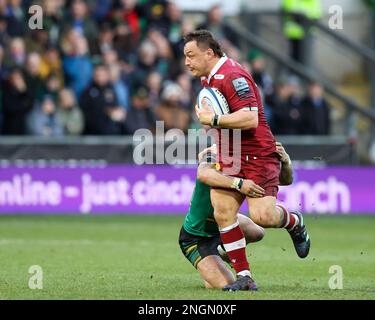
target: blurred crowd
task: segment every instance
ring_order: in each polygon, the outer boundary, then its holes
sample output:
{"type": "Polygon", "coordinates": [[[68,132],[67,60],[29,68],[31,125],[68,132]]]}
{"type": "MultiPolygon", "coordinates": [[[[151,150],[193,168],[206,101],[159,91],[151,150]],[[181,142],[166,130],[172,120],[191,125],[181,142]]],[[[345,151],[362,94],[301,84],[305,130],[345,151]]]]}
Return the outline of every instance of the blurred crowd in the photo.
{"type": "Polygon", "coordinates": [[[223,13],[218,5],[209,11],[203,24],[196,25],[184,15],[177,5],[166,0],[39,0],[0,0],[0,130],[3,135],[28,135],[51,136],[76,135],[120,135],[131,134],[140,128],[155,130],[155,120],[164,120],[165,129],[178,128],[184,132],[199,125],[194,115],[195,98],[200,86],[199,79],[193,79],[184,65],[183,48],[183,34],[197,28],[209,29],[220,41],[225,53],[239,62],[251,72],[263,95],[267,118],[275,134],[328,134],[330,129],[329,107],[324,97],[322,87],[317,83],[310,83],[307,90],[303,90],[298,78],[286,76],[274,81],[266,71],[265,59],[261,53],[253,50],[245,54],[240,50],[238,41],[222,23],[223,13]],[[43,9],[43,29],[32,30],[28,26],[28,8],[33,4],[39,4],[43,9]]]}

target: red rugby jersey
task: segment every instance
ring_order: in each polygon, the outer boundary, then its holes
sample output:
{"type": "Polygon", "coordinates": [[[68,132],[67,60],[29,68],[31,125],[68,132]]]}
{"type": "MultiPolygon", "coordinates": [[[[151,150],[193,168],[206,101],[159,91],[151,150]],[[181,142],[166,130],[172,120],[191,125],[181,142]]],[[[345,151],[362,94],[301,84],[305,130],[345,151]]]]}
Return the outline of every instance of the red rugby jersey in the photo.
{"type": "MultiPolygon", "coordinates": [[[[228,103],[232,113],[243,108],[249,108],[253,110],[258,109],[258,127],[250,130],[242,130],[241,135],[241,152],[242,156],[254,156],[258,157],[275,156],[276,147],[274,137],[267,123],[260,95],[257,87],[251,75],[245,70],[241,66],[238,62],[226,57],[222,57],[212,70],[208,78],[202,78],[202,85],[216,88],[224,95],[228,103]]],[[[234,149],[230,144],[229,153],[234,149]]]]}

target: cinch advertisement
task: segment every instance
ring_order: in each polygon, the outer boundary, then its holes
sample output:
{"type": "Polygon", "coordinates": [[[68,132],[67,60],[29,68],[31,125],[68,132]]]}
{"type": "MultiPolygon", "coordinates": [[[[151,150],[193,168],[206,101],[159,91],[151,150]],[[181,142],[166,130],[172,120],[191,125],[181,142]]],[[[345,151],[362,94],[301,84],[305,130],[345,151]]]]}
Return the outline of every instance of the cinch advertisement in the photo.
{"type": "MultiPolygon", "coordinates": [[[[27,213],[55,214],[183,214],[187,212],[195,182],[196,168],[151,165],[141,166],[120,165],[101,168],[23,168],[9,167],[0,169],[0,213],[6,214],[27,213]]],[[[297,209],[310,214],[375,214],[375,168],[331,167],[318,169],[296,169],[294,175],[294,183],[287,187],[280,187],[278,200],[290,209],[297,209]]],[[[243,206],[242,210],[247,211],[247,207],[243,206]]]]}

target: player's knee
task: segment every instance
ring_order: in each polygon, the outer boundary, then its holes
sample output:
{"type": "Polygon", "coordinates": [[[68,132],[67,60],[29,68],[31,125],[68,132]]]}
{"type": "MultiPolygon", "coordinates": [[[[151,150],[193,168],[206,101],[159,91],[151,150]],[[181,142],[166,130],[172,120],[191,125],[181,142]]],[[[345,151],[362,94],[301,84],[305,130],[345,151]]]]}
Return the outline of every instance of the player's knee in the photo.
{"type": "Polygon", "coordinates": [[[219,207],[215,207],[214,215],[215,219],[219,226],[234,222],[233,220],[235,219],[235,215],[232,215],[231,212],[232,211],[228,206],[228,208],[224,206],[217,206],[219,207]]]}
{"type": "MultiPolygon", "coordinates": [[[[264,229],[262,227],[258,226],[253,231],[252,229],[251,235],[251,242],[258,242],[264,238],[264,229]]],[[[249,242],[250,242],[250,241],[246,241],[249,242]]]]}
{"type": "MultiPolygon", "coordinates": [[[[254,211],[254,216],[258,217],[257,218],[255,222],[259,225],[263,227],[277,227],[279,222],[279,218],[276,211],[273,207],[269,206],[265,207],[256,209],[256,214],[254,211]]],[[[252,213],[253,215],[253,210],[252,213]]]]}
{"type": "Polygon", "coordinates": [[[257,242],[262,240],[265,234],[265,232],[263,228],[259,226],[256,226],[258,227],[251,230],[252,231],[245,230],[244,233],[246,241],[246,243],[250,243],[257,242]]]}
{"type": "Polygon", "coordinates": [[[254,233],[254,238],[255,240],[253,241],[260,241],[264,238],[265,232],[263,228],[259,226],[258,227],[254,233]]]}

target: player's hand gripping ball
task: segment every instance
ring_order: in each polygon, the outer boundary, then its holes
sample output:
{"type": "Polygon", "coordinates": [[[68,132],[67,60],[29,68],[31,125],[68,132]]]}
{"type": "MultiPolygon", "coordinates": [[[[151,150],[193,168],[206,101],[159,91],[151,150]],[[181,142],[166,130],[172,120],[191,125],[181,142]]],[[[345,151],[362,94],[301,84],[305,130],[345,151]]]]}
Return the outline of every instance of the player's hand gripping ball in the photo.
{"type": "Polygon", "coordinates": [[[197,116],[200,122],[204,125],[210,125],[212,118],[215,114],[220,115],[228,114],[230,111],[229,106],[226,99],[222,93],[218,89],[214,88],[206,87],[201,90],[198,96],[197,101],[196,110],[197,116]]]}

